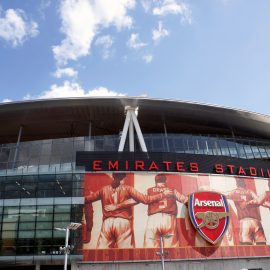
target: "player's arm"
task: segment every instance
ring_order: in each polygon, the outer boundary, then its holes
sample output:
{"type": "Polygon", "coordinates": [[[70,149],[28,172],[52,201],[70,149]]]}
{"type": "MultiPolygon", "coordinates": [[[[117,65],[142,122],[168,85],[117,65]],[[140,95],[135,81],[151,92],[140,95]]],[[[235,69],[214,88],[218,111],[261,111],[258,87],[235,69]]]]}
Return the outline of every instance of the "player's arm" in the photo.
{"type": "Polygon", "coordinates": [[[250,196],[251,194],[252,199],[248,201],[244,200],[240,202],[240,206],[243,210],[244,209],[247,207],[258,207],[259,203],[258,205],[258,199],[259,199],[257,195],[252,191],[249,191],[250,196]]]}
{"type": "Polygon", "coordinates": [[[174,190],[174,195],[177,201],[181,203],[186,204],[188,201],[188,197],[180,193],[176,190],[174,190]]]}
{"type": "Polygon", "coordinates": [[[262,206],[270,209],[270,202],[266,200],[262,205],[262,206]]]}
{"type": "Polygon", "coordinates": [[[257,206],[262,205],[263,207],[266,201],[266,194],[264,194],[258,197],[254,198],[247,203],[248,205],[252,205],[256,206],[257,204],[257,206]]]}
{"type": "Polygon", "coordinates": [[[114,211],[116,210],[125,208],[136,205],[139,203],[133,199],[129,199],[127,200],[126,200],[118,204],[114,204],[106,205],[104,207],[105,210],[109,212],[114,211]]]}
{"type": "Polygon", "coordinates": [[[95,192],[90,192],[89,195],[85,196],[85,201],[86,203],[91,202],[93,202],[101,199],[101,190],[99,190],[95,192]]]}
{"type": "Polygon", "coordinates": [[[155,195],[151,195],[153,196],[143,194],[138,191],[132,187],[130,187],[129,190],[129,195],[136,201],[145,204],[150,204],[157,201],[161,200],[164,198],[168,197],[173,196],[173,191],[168,189],[169,190],[166,190],[162,193],[155,195]]]}
{"type": "Polygon", "coordinates": [[[236,198],[235,194],[235,190],[231,190],[233,191],[229,191],[222,194],[228,199],[235,200],[236,198]]]}

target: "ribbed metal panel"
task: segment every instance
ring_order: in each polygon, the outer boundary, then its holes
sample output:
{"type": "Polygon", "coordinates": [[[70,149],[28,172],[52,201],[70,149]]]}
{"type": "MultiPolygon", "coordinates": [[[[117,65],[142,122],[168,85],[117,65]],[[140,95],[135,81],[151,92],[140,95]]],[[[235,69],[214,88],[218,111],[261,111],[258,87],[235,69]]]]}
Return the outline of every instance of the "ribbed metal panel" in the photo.
{"type": "Polygon", "coordinates": [[[0,104],[0,121],[1,125],[0,134],[0,143],[16,142],[20,125],[24,126],[22,137],[23,141],[42,139],[76,136],[88,136],[89,122],[92,121],[92,135],[98,135],[117,134],[122,129],[125,117],[124,112],[125,105],[139,106],[139,112],[138,119],[143,133],[162,133],[164,129],[163,121],[166,123],[167,131],[169,133],[228,134],[233,134],[238,136],[270,138],[270,117],[263,115],[245,111],[234,109],[202,104],[180,101],[163,100],[144,98],[132,98],[119,97],[115,98],[78,98],[47,100],[29,101],[4,104],[0,104]]]}

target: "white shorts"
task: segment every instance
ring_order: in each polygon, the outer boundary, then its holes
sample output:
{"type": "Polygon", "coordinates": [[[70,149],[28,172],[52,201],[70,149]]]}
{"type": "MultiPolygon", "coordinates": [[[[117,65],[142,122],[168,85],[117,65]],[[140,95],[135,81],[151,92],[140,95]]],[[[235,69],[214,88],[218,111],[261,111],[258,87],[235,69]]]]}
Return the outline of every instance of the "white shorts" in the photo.
{"type": "Polygon", "coordinates": [[[176,216],[165,213],[158,213],[148,216],[148,218],[147,225],[144,237],[144,248],[160,247],[160,237],[164,235],[163,240],[164,246],[165,248],[172,247],[178,247],[179,245],[178,237],[177,224],[176,216]]]}
{"type": "Polygon", "coordinates": [[[116,217],[117,218],[111,217],[104,220],[102,225],[101,230],[97,244],[97,248],[99,249],[114,248],[134,248],[134,244],[133,229],[131,221],[127,219],[116,217]]]}
{"type": "Polygon", "coordinates": [[[262,226],[260,221],[256,219],[252,218],[245,218],[240,220],[240,242],[245,243],[264,243],[267,241],[266,240],[262,226]]]}

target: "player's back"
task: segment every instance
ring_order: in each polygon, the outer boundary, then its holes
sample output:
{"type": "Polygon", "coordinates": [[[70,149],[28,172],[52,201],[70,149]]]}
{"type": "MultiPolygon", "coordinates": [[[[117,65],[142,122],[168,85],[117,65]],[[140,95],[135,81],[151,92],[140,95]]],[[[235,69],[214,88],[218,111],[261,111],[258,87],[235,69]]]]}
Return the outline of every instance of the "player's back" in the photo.
{"type": "Polygon", "coordinates": [[[112,188],[111,185],[107,185],[109,186],[106,186],[102,189],[101,198],[103,209],[103,218],[105,219],[109,217],[119,217],[127,219],[132,219],[133,210],[132,206],[128,206],[124,208],[119,209],[112,211],[106,211],[104,208],[105,205],[115,205],[120,204],[130,198],[128,188],[129,190],[129,186],[121,185],[116,188],[112,188]]]}
{"type": "MultiPolygon", "coordinates": [[[[169,197],[152,203],[148,205],[148,215],[152,215],[156,213],[165,213],[173,215],[176,215],[177,213],[177,206],[175,197],[169,197]]],[[[151,196],[159,194],[164,192],[164,191],[170,189],[166,187],[152,187],[147,190],[147,194],[151,196]]]]}
{"type": "Polygon", "coordinates": [[[252,218],[260,220],[261,219],[260,216],[258,207],[255,207],[251,205],[249,205],[245,207],[241,207],[241,203],[243,202],[247,202],[253,199],[254,199],[254,197],[251,190],[242,188],[237,188],[234,192],[233,196],[230,198],[234,200],[235,205],[237,209],[238,217],[239,219],[248,218],[252,218]]]}

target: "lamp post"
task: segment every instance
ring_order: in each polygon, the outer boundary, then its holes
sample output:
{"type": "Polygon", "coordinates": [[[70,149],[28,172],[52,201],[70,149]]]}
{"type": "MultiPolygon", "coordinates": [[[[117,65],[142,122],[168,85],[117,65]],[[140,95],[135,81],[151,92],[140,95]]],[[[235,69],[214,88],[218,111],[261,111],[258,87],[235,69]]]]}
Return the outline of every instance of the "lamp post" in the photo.
{"type": "Polygon", "coordinates": [[[162,268],[162,270],[165,270],[165,263],[164,259],[166,254],[168,253],[166,252],[164,252],[164,238],[169,238],[173,236],[174,235],[169,234],[165,235],[161,235],[159,241],[160,239],[160,251],[155,253],[159,256],[160,256],[161,260],[162,268]]]}
{"type": "Polygon", "coordinates": [[[70,230],[77,230],[81,225],[81,223],[71,223],[65,228],[55,228],[56,230],[65,231],[66,231],[65,242],[65,247],[60,247],[60,251],[63,251],[65,255],[64,264],[64,270],[67,270],[67,266],[68,254],[69,254],[71,249],[70,245],[68,245],[69,239],[70,230]]]}

